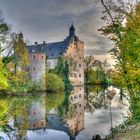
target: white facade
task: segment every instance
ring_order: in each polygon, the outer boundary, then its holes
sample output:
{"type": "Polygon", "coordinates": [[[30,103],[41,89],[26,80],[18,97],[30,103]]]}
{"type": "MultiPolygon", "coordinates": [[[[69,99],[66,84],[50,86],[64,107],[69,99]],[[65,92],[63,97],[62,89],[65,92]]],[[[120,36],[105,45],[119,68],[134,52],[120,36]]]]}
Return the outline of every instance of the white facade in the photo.
{"type": "Polygon", "coordinates": [[[48,59],[47,62],[47,66],[51,69],[55,69],[55,68],[57,65],[58,60],[56,59],[48,59]]]}

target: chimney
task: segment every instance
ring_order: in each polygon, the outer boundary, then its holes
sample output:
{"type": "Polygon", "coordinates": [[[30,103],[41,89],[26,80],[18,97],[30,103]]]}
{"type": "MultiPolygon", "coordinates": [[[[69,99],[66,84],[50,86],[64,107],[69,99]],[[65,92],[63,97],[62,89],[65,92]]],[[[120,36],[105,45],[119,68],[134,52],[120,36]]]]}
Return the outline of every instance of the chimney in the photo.
{"type": "Polygon", "coordinates": [[[38,42],[33,43],[36,45],[38,45],[38,42]]]}
{"type": "Polygon", "coordinates": [[[47,44],[45,43],[47,42],[43,41],[43,45],[47,44]]]}

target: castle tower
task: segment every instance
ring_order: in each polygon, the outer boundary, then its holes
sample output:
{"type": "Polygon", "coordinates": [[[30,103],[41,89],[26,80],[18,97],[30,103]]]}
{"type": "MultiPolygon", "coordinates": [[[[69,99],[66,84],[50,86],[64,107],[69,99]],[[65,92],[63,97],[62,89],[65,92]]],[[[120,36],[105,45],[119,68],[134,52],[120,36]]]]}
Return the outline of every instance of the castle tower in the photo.
{"type": "Polygon", "coordinates": [[[46,59],[46,55],[44,51],[43,46],[39,46],[37,42],[36,42],[34,47],[30,48],[29,53],[29,59],[30,63],[29,72],[29,76],[33,82],[35,82],[41,85],[42,89],[45,89],[45,69],[46,59]]]}

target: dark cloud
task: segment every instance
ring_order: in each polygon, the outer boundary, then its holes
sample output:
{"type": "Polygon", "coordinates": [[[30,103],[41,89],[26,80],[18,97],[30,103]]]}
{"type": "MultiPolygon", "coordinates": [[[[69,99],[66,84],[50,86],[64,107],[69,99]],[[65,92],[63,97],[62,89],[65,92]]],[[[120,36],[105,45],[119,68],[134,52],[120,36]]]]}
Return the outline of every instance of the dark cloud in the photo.
{"type": "Polygon", "coordinates": [[[8,23],[10,23],[12,26],[13,31],[20,32],[18,31],[22,30],[26,38],[32,41],[36,41],[43,42],[41,41],[45,40],[48,42],[62,40],[68,35],[69,26],[70,26],[72,21],[74,21],[74,24],[76,28],[76,32],[80,39],[84,41],[85,43],[85,54],[89,54],[93,53],[95,55],[103,55],[107,52],[105,51],[110,49],[112,45],[108,40],[101,36],[99,32],[97,31],[103,24],[103,23],[100,18],[101,16],[102,6],[98,3],[94,3],[94,0],[1,0],[0,10],[1,9],[2,9],[4,13],[6,19],[8,23]]]}

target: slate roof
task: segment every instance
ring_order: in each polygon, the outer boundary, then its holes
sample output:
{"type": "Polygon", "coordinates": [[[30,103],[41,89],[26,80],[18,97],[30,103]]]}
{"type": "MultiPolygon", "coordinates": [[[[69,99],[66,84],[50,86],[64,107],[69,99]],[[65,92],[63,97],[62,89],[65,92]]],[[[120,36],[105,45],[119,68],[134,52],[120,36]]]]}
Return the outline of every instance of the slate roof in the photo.
{"type": "Polygon", "coordinates": [[[59,42],[47,43],[41,44],[37,44],[26,46],[29,52],[36,52],[34,53],[41,52],[45,52],[47,57],[50,59],[54,59],[59,57],[59,56],[63,55],[63,54],[67,49],[68,45],[71,41],[71,40],[75,39],[73,40],[77,42],[79,40],[77,36],[73,35],[69,35],[64,41],[59,42]]]}

